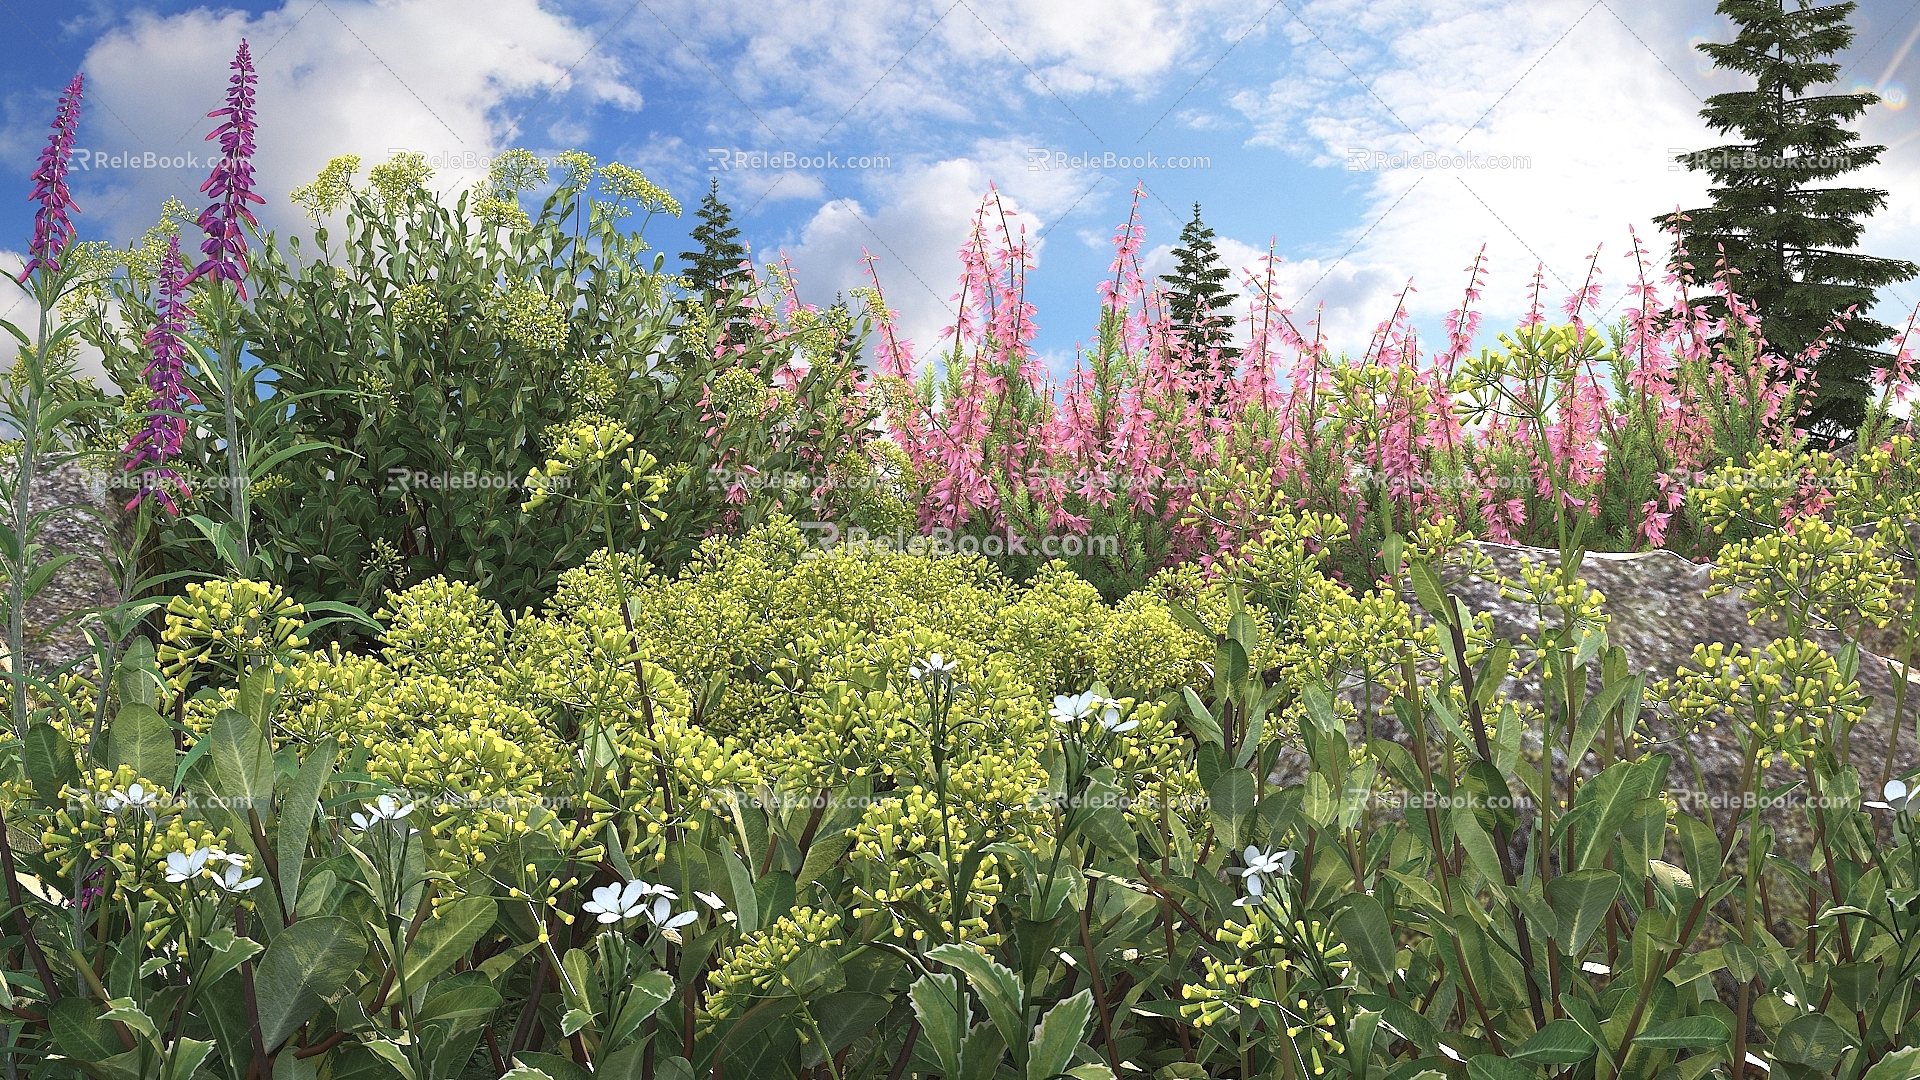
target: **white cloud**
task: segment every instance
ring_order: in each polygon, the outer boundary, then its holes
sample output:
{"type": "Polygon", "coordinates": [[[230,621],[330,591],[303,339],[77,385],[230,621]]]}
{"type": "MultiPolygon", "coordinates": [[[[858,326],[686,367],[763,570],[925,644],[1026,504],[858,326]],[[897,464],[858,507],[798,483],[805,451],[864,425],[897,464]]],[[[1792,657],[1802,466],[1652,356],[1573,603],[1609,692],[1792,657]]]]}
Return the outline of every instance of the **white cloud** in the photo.
{"type": "Polygon", "coordinates": [[[1301,9],[1326,46],[1292,22],[1286,27],[1292,48],[1266,92],[1241,94],[1234,103],[1259,129],[1254,141],[1284,147],[1328,170],[1346,170],[1351,148],[1378,153],[1523,158],[1525,168],[1406,168],[1347,173],[1364,192],[1358,226],[1296,266],[1316,268],[1355,247],[1311,295],[1291,294],[1303,311],[1326,298],[1329,331],[1339,346],[1363,346],[1370,328],[1391,313],[1393,297],[1410,277],[1419,289],[1409,307],[1428,322],[1459,304],[1467,264],[1485,242],[1490,272],[1483,302],[1490,326],[1521,313],[1536,262],[1545,262],[1551,304],[1581,285],[1588,255],[1603,242],[1604,305],[1622,293],[1628,279],[1628,224],[1657,252],[1662,249],[1650,219],[1675,206],[1704,202],[1706,184],[1694,174],[1666,169],[1672,148],[1706,141],[1695,91],[1675,71],[1699,83],[1684,52],[1686,26],[1708,9],[1704,0],[1661,6],[1617,6],[1632,28],[1581,0],[1457,0],[1431,5],[1361,5],[1352,0],[1320,0],[1301,9]]]}
{"type": "MultiPolygon", "coordinates": [[[[979,142],[969,155],[924,164],[906,163],[879,186],[883,198],[873,210],[852,199],[832,199],[805,223],[796,242],[785,249],[798,271],[804,299],[817,303],[867,282],[861,262],[863,250],[872,253],[889,305],[899,313],[900,328],[924,355],[952,323],[959,268],[958,256],[974,214],[992,184],[1000,193],[1013,229],[1025,228],[1036,269],[1042,261],[1046,230],[1076,203],[1081,209],[1125,196],[1123,187],[1109,181],[1088,194],[1097,174],[1028,169],[1025,148],[1032,141],[1015,138],[979,142]]],[[[764,261],[778,253],[756,252],[764,261]]]]}
{"type": "Polygon", "coordinates": [[[209,152],[207,112],[222,104],[232,53],[242,37],[248,38],[259,74],[257,171],[270,222],[297,220],[284,194],[312,178],[330,157],[354,152],[367,168],[402,148],[441,158],[435,187],[452,187],[484,173],[484,159],[503,147],[554,139],[561,148],[585,136],[576,111],[583,102],[637,110],[642,99],[620,79],[620,68],[580,28],[532,0],[495,0],[480,5],[455,0],[337,0],[319,7],[294,3],[256,16],[199,9],[162,17],[139,11],[94,42],[84,62],[91,83],[82,142],[90,151],[199,155],[199,167],[169,170],[91,169],[74,177],[87,196],[81,205],[117,233],[131,234],[149,223],[160,201],[170,193],[197,204],[209,152]]]}

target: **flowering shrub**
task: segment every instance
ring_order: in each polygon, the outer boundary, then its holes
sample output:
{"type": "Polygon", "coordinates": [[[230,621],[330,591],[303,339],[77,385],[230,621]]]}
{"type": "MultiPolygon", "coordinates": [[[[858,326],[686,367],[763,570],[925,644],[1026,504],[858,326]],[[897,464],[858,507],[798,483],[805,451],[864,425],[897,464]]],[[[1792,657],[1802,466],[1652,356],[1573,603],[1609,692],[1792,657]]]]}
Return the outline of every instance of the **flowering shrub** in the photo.
{"type": "MultiPolygon", "coordinates": [[[[1629,312],[1610,328],[1587,324],[1598,312],[1599,252],[1556,326],[1548,322],[1537,271],[1525,320],[1493,347],[1476,347],[1485,255],[1474,258],[1462,304],[1447,315],[1444,347],[1423,353],[1405,308],[1406,293],[1359,357],[1335,355],[1317,329],[1303,334],[1276,289],[1277,258],[1248,271],[1247,345],[1228,364],[1214,348],[1200,356],[1139,264],[1143,235],[1136,210],[1118,231],[1098,328],[1064,383],[1055,385],[1032,350],[1036,313],[1023,297],[1029,250],[1019,219],[989,195],[963,248],[958,318],[931,363],[916,366],[913,347],[883,318],[874,343],[889,433],[920,479],[920,524],[963,532],[1114,536],[1118,544],[1068,561],[1112,599],[1172,562],[1212,559],[1260,536],[1271,516],[1284,508],[1334,513],[1348,526],[1336,569],[1349,584],[1369,585],[1381,575],[1383,540],[1448,516],[1495,541],[1611,551],[1666,545],[1691,555],[1711,553],[1718,543],[1684,506],[1684,493],[1700,474],[1725,463],[1744,468],[1761,450],[1797,448],[1806,436],[1796,425],[1818,343],[1798,358],[1775,355],[1722,265],[1703,282],[1671,272],[1655,282],[1636,237],[1629,312]],[[1729,313],[1720,320],[1704,314],[1709,297],[1729,313]]],[[[1877,381],[1885,388],[1875,416],[1908,390],[1912,354],[1903,335],[1898,355],[1877,381]]],[[[1045,559],[1008,560],[1023,577],[1045,559]]]]}
{"type": "Polygon", "coordinates": [[[789,518],[701,544],[677,575],[604,550],[563,574],[545,610],[514,615],[469,585],[437,578],[388,596],[377,656],[307,645],[306,614],[270,585],[222,581],[174,601],[146,697],[130,656],[97,758],[67,735],[86,726],[50,707],[0,753],[18,968],[6,976],[16,1033],[50,1076],[194,1063],[230,1077],[294,1067],[452,1079],[469,1071],[665,1075],[1388,1076],[1431,1070],[1518,1077],[1571,1068],[1646,1079],[1749,1060],[1847,1077],[1920,1074],[1904,1002],[1920,985],[1903,949],[1919,858],[1901,778],[1868,782],[1848,760],[1848,732],[1863,716],[1856,648],[1830,654],[1807,634],[1901,617],[1912,565],[1857,519],[1892,498],[1877,482],[1914,452],[1904,437],[1859,457],[1761,455],[1755,467],[1825,476],[1825,503],[1772,512],[1747,499],[1733,470],[1692,493],[1709,526],[1744,529],[1715,575],[1788,627],[1766,650],[1705,648],[1666,680],[1627,669],[1600,597],[1569,572],[1534,565],[1500,585],[1546,614],[1539,635],[1508,643],[1445,594],[1443,565],[1489,574],[1451,519],[1387,538],[1388,588],[1356,595],[1328,576],[1347,525],[1334,515],[1276,512],[1267,531],[1215,564],[1164,571],[1118,605],[1057,562],[1020,586],[980,557],[816,548],[789,518]],[[1746,760],[1738,811],[1694,815],[1667,794],[1673,738],[1728,723],[1746,760]],[[1750,792],[1781,799],[1786,775],[1806,793],[1817,855],[1780,851],[1750,792]],[[1544,704],[1508,697],[1507,674],[1536,671],[1544,704]]]}

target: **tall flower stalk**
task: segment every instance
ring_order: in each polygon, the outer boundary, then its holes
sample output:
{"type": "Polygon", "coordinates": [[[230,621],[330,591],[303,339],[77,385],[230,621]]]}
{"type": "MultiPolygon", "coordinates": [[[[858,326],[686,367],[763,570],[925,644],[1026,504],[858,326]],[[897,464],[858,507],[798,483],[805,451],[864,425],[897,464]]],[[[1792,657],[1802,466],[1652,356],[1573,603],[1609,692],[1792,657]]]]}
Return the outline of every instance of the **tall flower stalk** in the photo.
{"type": "MultiPolygon", "coordinates": [[[[59,100],[48,141],[32,178],[36,184],[30,198],[39,203],[27,264],[17,278],[37,302],[37,325],[33,347],[6,378],[6,423],[17,435],[7,554],[1,557],[8,580],[7,650],[10,672],[12,721],[16,734],[24,740],[28,721],[28,671],[24,654],[26,608],[33,591],[33,574],[42,554],[32,538],[39,531],[29,510],[33,484],[55,446],[58,418],[48,416],[48,385],[63,373],[54,351],[68,331],[53,328],[53,309],[73,277],[73,267],[62,268],[61,258],[76,236],[69,214],[78,210],[67,187],[66,174],[81,112],[83,77],[77,73],[59,100]]],[[[10,326],[18,340],[27,340],[27,336],[10,326]]]]}
{"type": "Polygon", "coordinates": [[[185,303],[186,271],[175,235],[161,264],[157,287],[157,320],[144,339],[152,358],[144,370],[151,396],[146,422],[125,448],[124,469],[135,474],[135,494],[127,508],[137,508],[150,496],[157,499],[172,516],[180,512],[172,494],[188,497],[192,494],[181,475],[169,464],[180,452],[187,424],[184,408],[199,401],[186,386],[186,322],[192,313],[185,303]]]}
{"type": "Polygon", "coordinates": [[[222,399],[231,537],[239,565],[250,564],[246,465],[240,439],[238,390],[241,376],[241,344],[235,305],[246,301],[247,243],[245,227],[258,227],[248,204],[265,202],[255,191],[251,157],[255,149],[255,75],[247,43],[242,39],[233,61],[226,105],[207,114],[222,121],[206,138],[220,142],[221,155],[201,190],[213,199],[196,221],[207,235],[201,250],[206,257],[189,280],[207,279],[212,298],[217,359],[216,378],[222,399]]]}
{"type": "MultiPolygon", "coordinates": [[[[35,477],[73,458],[61,445],[62,421],[71,407],[48,390],[72,371],[61,345],[72,335],[73,326],[54,327],[55,305],[75,281],[76,267],[61,260],[76,236],[69,214],[78,210],[67,187],[66,174],[80,116],[84,77],[76,75],[60,98],[49,138],[33,176],[35,185],[31,198],[39,204],[27,263],[17,278],[37,303],[37,328],[31,337],[9,322],[0,323],[19,342],[33,341],[5,377],[0,420],[16,437],[5,545],[0,545],[0,568],[7,580],[6,641],[12,727],[17,738],[25,740],[29,726],[29,684],[34,676],[25,656],[27,606],[50,576],[44,547],[36,541],[48,517],[30,512],[35,477]]],[[[0,805],[0,883],[17,932],[49,1004],[61,996],[33,929],[8,836],[9,828],[4,805],[0,805]]],[[[9,1080],[18,1074],[11,1038],[3,1059],[9,1080]]]]}

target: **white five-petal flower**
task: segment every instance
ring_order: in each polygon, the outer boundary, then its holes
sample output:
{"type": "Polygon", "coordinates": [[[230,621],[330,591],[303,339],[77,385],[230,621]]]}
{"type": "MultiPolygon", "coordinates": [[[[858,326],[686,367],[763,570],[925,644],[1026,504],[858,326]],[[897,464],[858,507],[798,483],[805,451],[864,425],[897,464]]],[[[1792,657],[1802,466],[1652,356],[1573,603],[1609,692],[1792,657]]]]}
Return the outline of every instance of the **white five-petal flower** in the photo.
{"type": "Polygon", "coordinates": [[[364,832],[383,821],[397,821],[405,818],[414,810],[415,804],[410,802],[402,806],[390,795],[382,794],[372,806],[368,807],[366,813],[355,812],[350,816],[356,828],[364,832]]]}
{"type": "Polygon", "coordinates": [[[103,800],[102,805],[108,812],[117,814],[124,809],[143,811],[151,810],[158,804],[160,793],[136,782],[125,789],[114,789],[103,800]]]}
{"type": "Polygon", "coordinates": [[[204,848],[188,852],[171,852],[167,854],[165,862],[166,867],[165,880],[172,883],[183,883],[201,875],[206,867],[213,849],[204,848]]]}
{"type": "Polygon", "coordinates": [[[916,681],[923,681],[930,677],[945,677],[957,669],[957,661],[949,661],[941,654],[936,652],[925,658],[914,662],[909,669],[909,675],[916,681]]]}
{"type": "Polygon", "coordinates": [[[1055,695],[1050,712],[1053,720],[1063,725],[1071,727],[1091,714],[1100,702],[1097,696],[1090,690],[1077,695],[1055,695]]]}
{"type": "Polygon", "coordinates": [[[613,923],[642,914],[646,906],[646,898],[653,887],[642,881],[636,880],[619,884],[611,884],[595,888],[592,892],[592,898],[583,905],[583,910],[594,913],[601,924],[613,923]]]}
{"type": "Polygon", "coordinates": [[[229,858],[224,870],[212,874],[214,882],[224,890],[231,893],[245,892],[262,884],[263,878],[257,876],[242,880],[242,876],[245,872],[244,859],[229,858]]]}

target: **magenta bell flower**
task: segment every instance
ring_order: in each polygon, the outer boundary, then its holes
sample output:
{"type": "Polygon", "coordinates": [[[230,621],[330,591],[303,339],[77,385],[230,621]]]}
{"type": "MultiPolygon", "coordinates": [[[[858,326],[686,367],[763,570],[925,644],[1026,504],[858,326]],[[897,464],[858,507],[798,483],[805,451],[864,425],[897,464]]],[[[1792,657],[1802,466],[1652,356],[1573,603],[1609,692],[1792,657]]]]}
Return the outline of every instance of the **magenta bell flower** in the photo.
{"type": "Polygon", "coordinates": [[[65,179],[79,119],[84,74],[76,74],[60,98],[48,143],[32,176],[35,186],[30,198],[41,203],[36,213],[34,232],[29,249],[30,259],[17,280],[23,285],[36,268],[44,267],[56,274],[60,269],[59,257],[75,238],[75,230],[68,213],[79,211],[70,195],[65,179]]]}
{"type": "Polygon", "coordinates": [[[201,190],[214,199],[196,222],[208,234],[201,250],[208,258],[196,268],[190,282],[204,276],[233,283],[240,299],[247,299],[243,279],[247,266],[247,243],[242,224],[258,226],[247,204],[265,202],[255,191],[251,156],[255,151],[254,132],[255,75],[247,44],[243,39],[233,62],[226,106],[207,115],[224,120],[207,138],[220,140],[222,155],[201,190]]]}
{"type": "Polygon", "coordinates": [[[179,515],[173,492],[189,498],[192,493],[181,476],[166,463],[178,456],[186,429],[185,406],[199,401],[185,385],[186,322],[191,313],[185,302],[186,269],[180,256],[178,236],[173,237],[159,270],[157,321],[143,340],[153,355],[144,372],[152,395],[145,424],[124,450],[126,472],[141,471],[135,496],[127,507],[131,510],[150,494],[158,498],[172,515],[179,515]]]}

